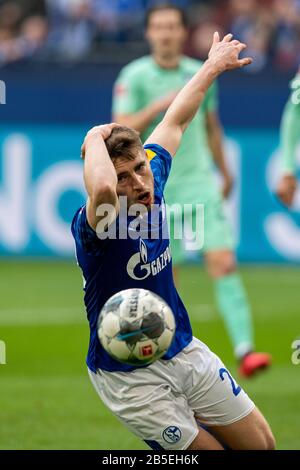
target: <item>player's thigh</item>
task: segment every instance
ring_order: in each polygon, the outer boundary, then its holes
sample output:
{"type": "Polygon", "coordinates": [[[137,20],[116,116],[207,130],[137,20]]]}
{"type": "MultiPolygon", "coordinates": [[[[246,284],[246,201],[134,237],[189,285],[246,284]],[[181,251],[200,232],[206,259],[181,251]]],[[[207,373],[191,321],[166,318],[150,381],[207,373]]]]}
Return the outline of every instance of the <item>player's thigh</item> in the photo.
{"type": "Polygon", "coordinates": [[[154,449],[181,450],[187,449],[198,433],[198,427],[193,412],[190,408],[184,395],[176,392],[176,380],[172,381],[172,372],[167,362],[161,365],[161,361],[157,361],[146,369],[141,369],[128,373],[107,373],[100,371],[95,374],[89,371],[90,378],[97,392],[104,403],[128,429],[154,449]]]}
{"type": "Polygon", "coordinates": [[[273,450],[275,447],[275,441],[269,425],[259,410],[256,407],[249,415],[234,423],[224,426],[211,426],[210,429],[214,435],[232,449],[237,450],[273,450]]]}
{"type": "Polygon", "coordinates": [[[195,338],[190,348],[185,349],[188,353],[191,369],[186,389],[189,403],[198,421],[202,424],[209,427],[214,426],[225,426],[231,424],[240,420],[251,413],[255,407],[253,402],[234,379],[219,357],[212,352],[205,344],[195,338]]]}

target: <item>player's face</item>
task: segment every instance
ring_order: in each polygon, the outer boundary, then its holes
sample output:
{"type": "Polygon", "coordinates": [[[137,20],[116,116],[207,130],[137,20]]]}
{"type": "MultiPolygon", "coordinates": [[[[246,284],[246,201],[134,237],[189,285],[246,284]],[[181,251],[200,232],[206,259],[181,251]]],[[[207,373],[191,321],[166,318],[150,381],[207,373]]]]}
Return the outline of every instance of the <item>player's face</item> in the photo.
{"type": "Polygon", "coordinates": [[[127,196],[127,202],[128,208],[134,204],[143,204],[149,211],[154,201],[154,181],[153,176],[148,159],[144,151],[142,149],[134,160],[128,160],[121,158],[116,159],[114,162],[118,180],[117,187],[117,194],[120,196],[127,196]]]}
{"type": "Polygon", "coordinates": [[[167,10],[156,11],[151,14],[146,32],[146,37],[154,54],[165,56],[174,56],[182,53],[183,46],[187,35],[186,29],[182,22],[181,14],[178,11],[170,9],[171,10],[165,9],[167,10]]]}

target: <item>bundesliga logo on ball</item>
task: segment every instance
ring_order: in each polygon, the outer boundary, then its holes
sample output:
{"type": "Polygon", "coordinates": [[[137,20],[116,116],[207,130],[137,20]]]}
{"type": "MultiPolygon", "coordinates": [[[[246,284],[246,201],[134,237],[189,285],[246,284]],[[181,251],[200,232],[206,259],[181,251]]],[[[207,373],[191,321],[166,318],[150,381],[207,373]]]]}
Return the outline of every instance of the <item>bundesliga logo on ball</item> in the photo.
{"type": "Polygon", "coordinates": [[[120,292],[111,297],[105,304],[100,313],[98,320],[98,337],[103,347],[108,353],[114,359],[127,364],[138,366],[148,365],[163,356],[169,348],[172,342],[175,331],[175,322],[173,314],[170,308],[164,300],[157,295],[147,290],[141,289],[129,289],[120,292]]]}

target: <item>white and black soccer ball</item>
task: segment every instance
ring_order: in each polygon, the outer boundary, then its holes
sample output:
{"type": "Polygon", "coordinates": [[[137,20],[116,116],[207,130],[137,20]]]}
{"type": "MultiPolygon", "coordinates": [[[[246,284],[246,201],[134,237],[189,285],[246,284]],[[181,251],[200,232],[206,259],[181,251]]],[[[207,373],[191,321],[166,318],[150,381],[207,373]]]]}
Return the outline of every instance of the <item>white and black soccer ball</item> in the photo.
{"type": "Polygon", "coordinates": [[[100,313],[97,326],[98,336],[103,348],[117,361],[128,364],[138,366],[150,364],[164,355],[170,347],[175,331],[175,319],[172,311],[165,301],[160,297],[151,291],[142,289],[128,289],[119,292],[111,297],[105,304],[100,313]]]}

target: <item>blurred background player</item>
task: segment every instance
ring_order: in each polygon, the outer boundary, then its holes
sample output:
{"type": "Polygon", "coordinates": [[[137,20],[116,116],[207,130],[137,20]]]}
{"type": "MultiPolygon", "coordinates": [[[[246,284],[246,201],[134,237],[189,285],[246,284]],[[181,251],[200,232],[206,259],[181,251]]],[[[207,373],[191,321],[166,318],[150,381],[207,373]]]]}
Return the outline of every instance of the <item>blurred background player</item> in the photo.
{"type": "MultiPolygon", "coordinates": [[[[222,197],[214,178],[212,156],[223,178],[223,196],[227,198],[232,188],[233,180],[225,161],[223,146],[222,129],[218,117],[216,84],[209,89],[201,107],[186,133],[174,160],[171,174],[166,189],[165,195],[167,204],[204,204],[204,243],[203,252],[208,272],[213,281],[218,306],[223,318],[233,346],[235,356],[240,362],[239,372],[242,376],[249,377],[259,370],[268,367],[271,361],[270,354],[255,352],[251,311],[242,281],[237,271],[231,230],[223,212],[222,197]]],[[[176,94],[199,68],[200,62],[183,55],[183,49],[187,34],[187,21],[183,10],[169,3],[164,3],[151,7],[146,13],[146,35],[152,54],[134,61],[123,68],[117,80],[114,91],[113,107],[114,121],[135,129],[142,134],[142,140],[146,140],[161,119],[176,94]]],[[[172,227],[171,234],[173,265],[177,266],[185,260],[184,240],[176,240],[172,227]]],[[[181,222],[181,211],[173,220],[174,225],[181,222]]],[[[192,218],[196,215],[193,208],[192,218]]]]}
{"type": "Polygon", "coordinates": [[[278,196],[284,205],[292,206],[297,187],[296,172],[296,147],[300,140],[300,66],[298,72],[298,73],[292,83],[292,93],[285,107],[281,123],[281,138],[282,172],[282,176],[279,183],[277,191],[278,196]]]}

